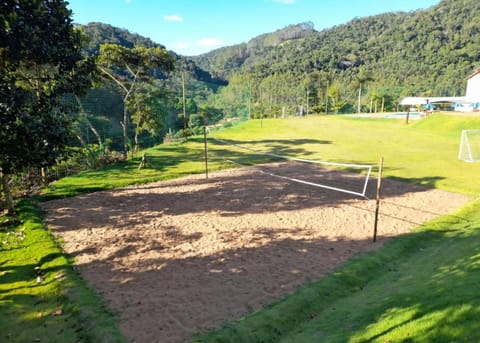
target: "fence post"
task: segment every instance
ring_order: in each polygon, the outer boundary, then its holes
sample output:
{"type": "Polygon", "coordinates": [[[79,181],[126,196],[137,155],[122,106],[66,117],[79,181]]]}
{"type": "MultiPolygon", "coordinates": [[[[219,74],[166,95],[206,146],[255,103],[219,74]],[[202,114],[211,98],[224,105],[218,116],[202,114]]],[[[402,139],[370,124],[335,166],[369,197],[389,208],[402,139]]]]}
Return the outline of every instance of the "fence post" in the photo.
{"type": "Polygon", "coordinates": [[[382,181],[383,163],[384,159],[383,156],[380,160],[378,175],[377,183],[376,196],[376,207],[375,212],[374,229],[373,242],[376,242],[377,233],[378,221],[379,209],[381,194],[381,185],[382,181]]]}
{"type": "Polygon", "coordinates": [[[208,151],[207,140],[206,127],[205,125],[203,129],[204,133],[204,149],[205,167],[205,171],[206,179],[208,179],[208,151]]]}

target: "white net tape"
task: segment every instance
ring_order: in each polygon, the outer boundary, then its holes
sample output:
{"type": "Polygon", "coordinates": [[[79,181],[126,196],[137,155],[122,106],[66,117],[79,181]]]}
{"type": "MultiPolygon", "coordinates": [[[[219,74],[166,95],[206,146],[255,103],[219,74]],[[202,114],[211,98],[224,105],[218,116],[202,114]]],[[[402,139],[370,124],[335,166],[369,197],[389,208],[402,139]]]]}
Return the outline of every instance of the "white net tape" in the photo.
{"type": "Polygon", "coordinates": [[[263,155],[277,158],[285,160],[303,163],[316,164],[332,167],[364,170],[365,177],[361,183],[360,190],[354,190],[343,187],[329,185],[321,183],[307,181],[298,178],[278,174],[264,170],[256,166],[253,167],[216,155],[216,157],[233,164],[243,167],[252,167],[257,171],[270,176],[279,178],[290,181],[331,190],[359,196],[366,198],[367,187],[372,168],[372,165],[357,164],[341,163],[313,160],[303,159],[272,153],[264,152],[247,147],[224,140],[216,138],[209,138],[224,145],[228,145],[243,149],[259,155],[263,155]]]}

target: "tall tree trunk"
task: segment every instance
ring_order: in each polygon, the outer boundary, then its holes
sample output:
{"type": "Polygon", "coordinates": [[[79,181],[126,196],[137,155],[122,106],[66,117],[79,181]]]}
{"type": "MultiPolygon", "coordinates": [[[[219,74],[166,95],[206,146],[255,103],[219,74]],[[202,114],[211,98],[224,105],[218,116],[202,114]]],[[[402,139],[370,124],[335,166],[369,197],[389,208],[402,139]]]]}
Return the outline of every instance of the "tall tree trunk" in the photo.
{"type": "Polygon", "coordinates": [[[42,185],[43,187],[47,187],[48,186],[48,182],[47,175],[46,167],[41,167],[41,177],[42,185]]]}
{"type": "Polygon", "coordinates": [[[91,123],[88,118],[85,118],[86,122],[90,129],[94,134],[96,136],[97,140],[99,146],[102,146],[103,144],[101,137],[98,132],[95,128],[91,123]]]}
{"type": "Polygon", "coordinates": [[[361,100],[362,90],[362,86],[361,83],[359,87],[358,98],[357,113],[359,114],[361,111],[361,100]]]}
{"type": "Polygon", "coordinates": [[[137,123],[137,127],[136,127],[134,139],[135,145],[134,150],[134,154],[138,152],[139,150],[139,144],[138,140],[139,130],[140,132],[139,127],[139,123],[137,123]]]}
{"type": "Polygon", "coordinates": [[[12,196],[9,184],[9,180],[10,180],[9,176],[1,171],[1,168],[0,170],[0,176],[1,178],[3,191],[7,205],[7,210],[9,214],[15,214],[14,204],[13,200],[13,196],[12,196]]]}
{"type": "Polygon", "coordinates": [[[328,99],[329,85],[329,81],[328,79],[326,83],[325,96],[325,114],[328,115],[328,99]]]}
{"type": "Polygon", "coordinates": [[[85,119],[88,126],[92,132],[93,132],[97,139],[99,146],[102,146],[102,141],[101,137],[98,132],[87,117],[83,107],[83,105],[78,95],[75,95],[75,97],[79,106],[81,114],[85,114],[85,119]]]}
{"type": "Polygon", "coordinates": [[[309,91],[307,88],[306,95],[306,115],[310,114],[309,113],[309,91]]]}
{"type": "Polygon", "coordinates": [[[124,122],[120,122],[123,132],[124,150],[124,159],[127,160],[128,158],[128,144],[127,133],[127,129],[125,121],[126,117],[126,108],[124,111],[124,122]]]}
{"type": "Polygon", "coordinates": [[[187,139],[187,122],[186,103],[186,99],[185,80],[185,74],[186,73],[182,72],[182,92],[183,106],[183,110],[184,128],[184,138],[187,139]]]}
{"type": "Polygon", "coordinates": [[[123,113],[123,122],[120,122],[121,125],[123,130],[124,150],[124,156],[125,160],[128,160],[128,121],[129,121],[127,105],[127,101],[135,85],[135,81],[127,91],[123,99],[124,112],[123,113]]]}
{"type": "Polygon", "coordinates": [[[90,156],[92,162],[91,164],[91,168],[95,169],[96,167],[96,156],[95,154],[89,147],[85,142],[83,138],[78,134],[76,135],[81,144],[88,152],[90,156]]]}

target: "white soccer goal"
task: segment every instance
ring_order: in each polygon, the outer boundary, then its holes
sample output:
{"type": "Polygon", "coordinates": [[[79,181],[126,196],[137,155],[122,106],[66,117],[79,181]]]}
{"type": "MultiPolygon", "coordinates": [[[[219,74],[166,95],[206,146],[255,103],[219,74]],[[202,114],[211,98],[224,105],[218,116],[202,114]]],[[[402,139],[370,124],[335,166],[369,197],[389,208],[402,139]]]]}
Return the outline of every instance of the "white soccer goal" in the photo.
{"type": "Polygon", "coordinates": [[[461,134],[461,138],[459,151],[458,158],[461,160],[468,162],[480,162],[480,129],[471,129],[467,130],[463,130],[461,134]]]}

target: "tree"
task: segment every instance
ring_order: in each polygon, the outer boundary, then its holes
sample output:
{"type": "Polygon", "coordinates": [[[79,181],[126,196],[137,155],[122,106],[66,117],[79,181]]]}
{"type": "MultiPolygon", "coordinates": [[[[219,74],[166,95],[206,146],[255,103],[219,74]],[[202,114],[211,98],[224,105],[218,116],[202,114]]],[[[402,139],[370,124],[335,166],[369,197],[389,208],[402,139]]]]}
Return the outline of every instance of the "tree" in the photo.
{"type": "Polygon", "coordinates": [[[355,84],[357,85],[358,89],[358,96],[357,113],[361,113],[361,103],[362,89],[363,85],[374,80],[370,73],[364,70],[365,69],[360,69],[359,73],[358,74],[355,78],[355,84]]]}
{"type": "Polygon", "coordinates": [[[128,100],[136,91],[139,83],[147,82],[153,80],[152,69],[159,68],[165,71],[172,71],[174,68],[174,62],[173,58],[164,48],[158,47],[149,48],[143,47],[126,48],[115,44],[104,44],[100,46],[100,54],[98,60],[98,69],[102,75],[114,83],[121,92],[123,96],[123,121],[120,123],[123,131],[124,151],[124,156],[127,160],[128,144],[128,125],[130,121],[128,107],[128,100]]]}
{"type": "Polygon", "coordinates": [[[159,134],[164,127],[165,120],[168,115],[168,109],[166,105],[168,102],[168,92],[161,88],[148,85],[143,85],[128,101],[128,105],[132,111],[131,120],[132,118],[132,123],[136,125],[134,140],[135,143],[134,152],[138,152],[139,147],[138,135],[143,131],[147,131],[154,136],[159,134]]]}
{"type": "Polygon", "coordinates": [[[332,111],[336,114],[346,105],[346,101],[343,100],[341,94],[340,87],[339,89],[338,85],[334,84],[329,88],[328,93],[328,97],[331,102],[331,106],[330,107],[332,111]]]}
{"type": "Polygon", "coordinates": [[[65,1],[51,1],[11,0],[0,2],[0,142],[0,168],[3,188],[9,212],[14,212],[13,202],[9,187],[9,180],[11,175],[33,167],[46,167],[54,164],[65,155],[66,148],[72,138],[70,122],[61,101],[63,95],[69,93],[80,94],[91,84],[90,74],[94,65],[92,59],[84,59],[80,51],[82,36],[73,26],[70,18],[71,12],[67,9],[65,1]]]}

